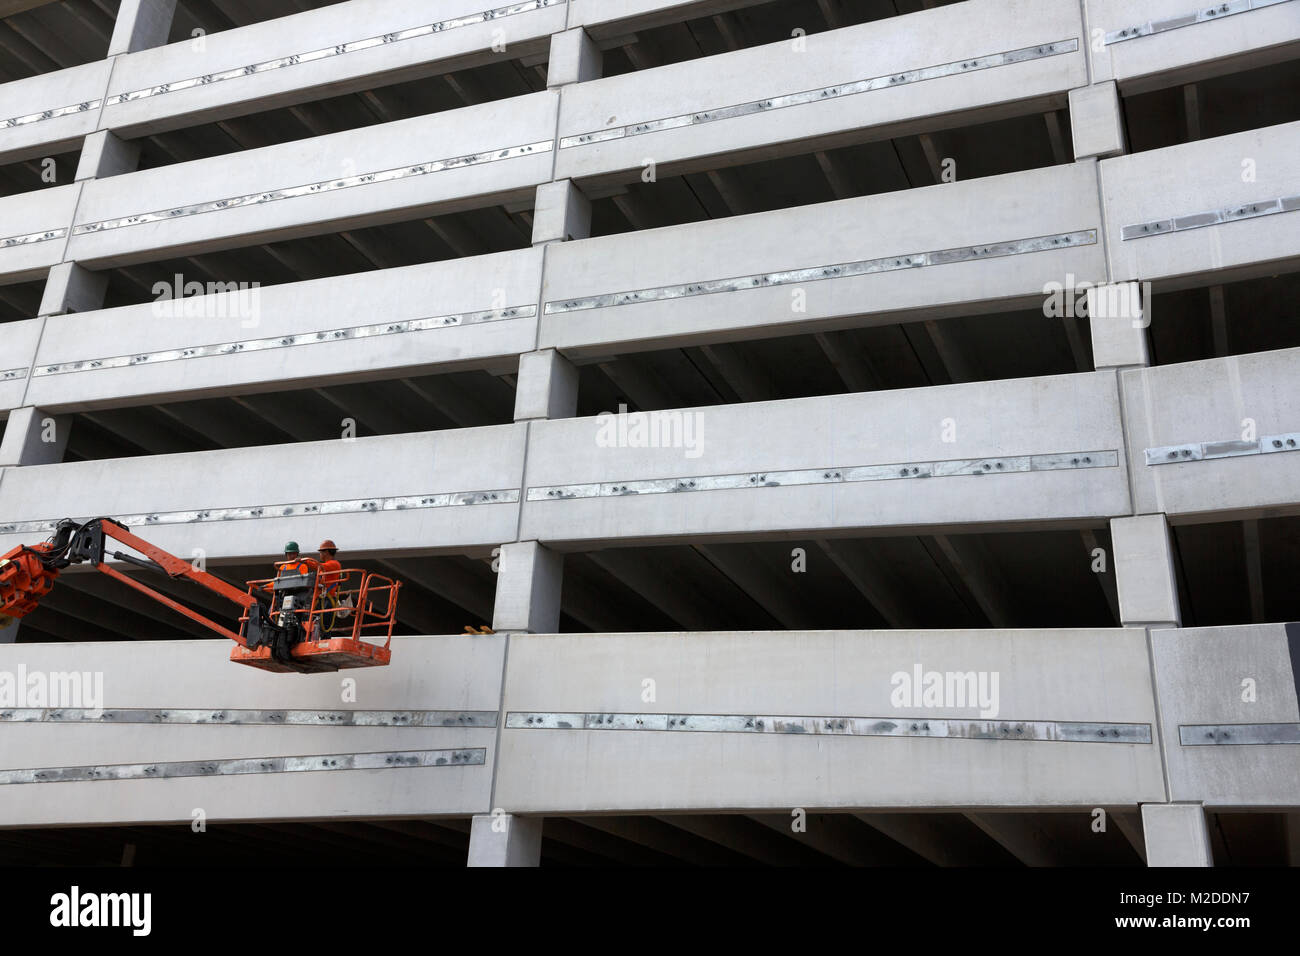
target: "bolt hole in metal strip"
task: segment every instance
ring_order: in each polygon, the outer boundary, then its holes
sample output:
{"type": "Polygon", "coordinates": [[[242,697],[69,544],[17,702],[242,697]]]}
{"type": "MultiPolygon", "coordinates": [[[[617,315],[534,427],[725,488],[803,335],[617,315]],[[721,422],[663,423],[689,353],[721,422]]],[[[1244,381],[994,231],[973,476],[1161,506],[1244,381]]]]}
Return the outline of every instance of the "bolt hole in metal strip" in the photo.
{"type": "Polygon", "coordinates": [[[505,721],[505,729],[564,730],[604,730],[856,736],[916,737],[1104,743],[1151,744],[1151,725],[1143,723],[1111,723],[1066,721],[999,721],[944,718],[911,718],[664,714],[509,712],[505,721]]]}
{"type": "Polygon", "coordinates": [[[1108,45],[1198,24],[1222,19],[1229,16],[1291,2],[1295,0],[1230,0],[1210,5],[1191,12],[1117,30],[1105,34],[1104,44],[1108,45]]]}
{"type": "Polygon", "coordinates": [[[1160,219],[1123,226],[1121,232],[1122,241],[1126,241],[1192,230],[1211,226],[1300,210],[1300,195],[1273,198],[1219,209],[1160,219]]]}
{"type": "Polygon", "coordinates": [[[730,278],[710,280],[546,302],[544,314],[556,314],[666,300],[859,276],[962,262],[1029,254],[1063,248],[1097,244],[1097,230],[1091,229],[980,245],[913,253],[730,278]]]}
{"type": "Polygon", "coordinates": [[[548,140],[515,146],[367,173],[354,176],[253,193],[123,217],[81,224],[74,227],[73,234],[77,236],[148,223],[175,219],[249,206],[253,206],[373,184],[402,180],[469,166],[493,163],[552,151],[553,141],[548,140]]]}
{"type": "Polygon", "coordinates": [[[0,239],[0,248],[9,248],[20,245],[31,244],[63,238],[67,235],[67,228],[60,228],[52,230],[19,235],[0,239]]]}
{"type": "Polygon", "coordinates": [[[84,113],[98,108],[102,102],[100,98],[71,105],[25,114],[0,120],[0,130],[14,128],[38,122],[84,113]]]}
{"type": "Polygon", "coordinates": [[[365,711],[194,709],[120,708],[95,711],[71,708],[11,708],[0,712],[0,722],[21,723],[88,723],[105,724],[321,726],[443,728],[496,728],[498,715],[497,711],[365,711]]]}
{"type": "Polygon", "coordinates": [[[1300,723],[1264,723],[1256,724],[1200,725],[1179,725],[1180,745],[1187,746],[1261,745],[1284,744],[1300,744],[1300,723]]]}
{"type": "Polygon", "coordinates": [[[1184,462],[1280,453],[1300,450],[1300,432],[1260,437],[1255,441],[1232,440],[1203,442],[1145,448],[1145,459],[1148,466],[1164,465],[1184,462]]]}
{"type": "Polygon", "coordinates": [[[939,78],[972,73],[992,68],[1075,52],[1078,48],[1078,39],[1068,39],[985,56],[951,62],[758,100],[579,134],[562,138],[559,145],[562,150],[662,131],[699,125],[861,94],[939,78]]]}
{"type": "MultiPolygon", "coordinates": [[[[359,499],[253,507],[242,507],[196,511],[159,512],[121,516],[118,520],[129,527],[186,524],[238,520],[412,510],[473,505],[518,503],[519,489],[501,489],[486,491],[441,493],[422,496],[397,496],[386,498],[359,499]]],[[[0,522],[0,534],[53,531],[58,520],[41,520],[0,522]]]]}
{"type": "Polygon", "coordinates": [[[262,74],[428,36],[503,19],[512,16],[565,5],[569,0],[527,0],[520,2],[336,45],[197,76],[109,96],[108,105],[112,106],[225,81],[262,74]]]}
{"type": "MultiPolygon", "coordinates": [[[[534,304],[499,310],[479,311],[368,325],[165,350],[154,352],[81,360],[37,367],[32,374],[37,377],[103,369],[132,367],[208,357],[216,357],[303,346],[457,327],[535,317],[537,308],[534,304]]],[[[180,299],[171,302],[182,303],[188,300],[180,299]]],[[[184,305],[176,305],[179,312],[184,305]]]]}
{"type": "Polygon", "coordinates": [[[1083,452],[995,458],[921,462],[798,470],[594,483],[573,485],[528,487],[526,500],[534,501],[757,488],[797,486],[888,480],[988,475],[1118,467],[1118,450],[1083,452]]]}
{"type": "Polygon", "coordinates": [[[436,750],[232,759],[209,761],[191,761],[28,769],[0,770],[0,785],[207,777],[259,774],[352,770],[380,770],[406,768],[472,766],[484,766],[486,748],[436,750]]]}

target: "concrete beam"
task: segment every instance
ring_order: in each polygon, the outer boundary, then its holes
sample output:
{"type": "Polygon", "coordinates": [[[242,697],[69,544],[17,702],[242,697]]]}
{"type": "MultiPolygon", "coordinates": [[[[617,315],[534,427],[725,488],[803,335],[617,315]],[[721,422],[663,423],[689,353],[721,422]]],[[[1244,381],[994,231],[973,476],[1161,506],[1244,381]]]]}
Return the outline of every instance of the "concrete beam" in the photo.
{"type": "Polygon", "coordinates": [[[1164,515],[1157,514],[1112,519],[1110,523],[1121,621],[1124,626],[1180,626],[1181,619],[1169,528],[1164,515]]]}
{"type": "Polygon", "coordinates": [[[805,814],[802,824],[804,829],[797,831],[793,830],[795,819],[792,815],[772,814],[750,815],[749,819],[787,837],[795,842],[844,865],[859,867],[874,866],[900,866],[915,865],[919,862],[915,855],[894,844],[871,828],[860,826],[851,814],[805,814]]]}
{"type": "Polygon", "coordinates": [[[1205,811],[1200,804],[1147,804],[1142,805],[1141,810],[1148,865],[1154,867],[1208,867],[1214,865],[1210,844],[1205,811]]]}
{"type": "Polygon", "coordinates": [[[759,826],[746,817],[733,815],[675,815],[657,817],[660,821],[732,850],[759,864],[771,866],[792,866],[807,865],[814,851],[791,844],[771,834],[766,827],[759,826]]]}
{"type": "Polygon", "coordinates": [[[467,866],[472,867],[535,867],[540,865],[543,820],[539,818],[528,818],[507,814],[473,816],[467,866]]]}
{"type": "Polygon", "coordinates": [[[1038,867],[1060,866],[1068,862],[1045,829],[1039,825],[1037,818],[1032,814],[966,813],[965,817],[987,835],[1027,866],[1038,867]]]}
{"type": "Polygon", "coordinates": [[[963,838],[949,821],[941,821],[926,814],[880,813],[855,813],[855,817],[933,865],[950,867],[989,865],[988,857],[969,837],[963,838]]]}

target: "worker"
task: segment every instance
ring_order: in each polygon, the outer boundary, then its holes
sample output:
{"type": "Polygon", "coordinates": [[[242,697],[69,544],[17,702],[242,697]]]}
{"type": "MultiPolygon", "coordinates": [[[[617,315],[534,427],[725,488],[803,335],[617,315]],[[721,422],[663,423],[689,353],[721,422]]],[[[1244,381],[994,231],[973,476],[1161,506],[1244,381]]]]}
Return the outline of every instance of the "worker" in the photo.
{"type": "Polygon", "coordinates": [[[319,603],[322,608],[333,609],[323,614],[323,632],[327,633],[335,628],[339,622],[349,619],[352,613],[352,597],[341,593],[341,585],[343,578],[341,563],[336,559],[337,547],[331,539],[326,539],[320,545],[318,551],[318,563],[320,571],[318,578],[319,603]]]}
{"type": "Polygon", "coordinates": [[[294,541],[290,541],[285,544],[284,560],[276,563],[277,571],[277,577],[299,574],[309,574],[316,570],[316,563],[314,559],[300,557],[298,544],[294,541]]]}

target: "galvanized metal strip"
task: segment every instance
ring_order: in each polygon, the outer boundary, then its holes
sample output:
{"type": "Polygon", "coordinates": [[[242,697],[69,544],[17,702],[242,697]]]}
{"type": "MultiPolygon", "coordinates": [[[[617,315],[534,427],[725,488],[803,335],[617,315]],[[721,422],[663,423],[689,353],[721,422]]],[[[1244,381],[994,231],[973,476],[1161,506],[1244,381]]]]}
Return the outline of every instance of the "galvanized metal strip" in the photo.
{"type": "Polygon", "coordinates": [[[526,501],[535,501],[763,488],[922,478],[1023,473],[1035,471],[1118,467],[1118,450],[1109,450],[1047,455],[888,464],[814,469],[760,472],[548,486],[535,486],[527,488],[526,501]]]}
{"type": "Polygon", "coordinates": [[[123,217],[75,225],[73,235],[83,235],[143,224],[223,211],[246,206],[253,206],[357,187],[418,177],[472,165],[483,165],[552,151],[553,141],[548,140],[532,143],[367,173],[354,176],[247,194],[123,217]]]}
{"type": "Polygon", "coordinates": [[[1122,226],[1121,239],[1125,241],[1192,230],[1242,220],[1295,211],[1300,208],[1300,196],[1284,196],[1217,209],[1164,218],[1122,226]]]}
{"type": "Polygon", "coordinates": [[[1147,466],[1152,466],[1196,461],[1268,454],[1300,450],[1300,432],[1260,437],[1256,441],[1226,440],[1153,447],[1144,449],[1147,466]]]}
{"type": "Polygon", "coordinates": [[[1263,723],[1249,724],[1179,725],[1180,745],[1185,746],[1222,746],[1245,745],[1300,744],[1300,723],[1263,723]]]}
{"type": "Polygon", "coordinates": [[[567,4],[568,0],[525,0],[507,5],[336,45],[170,82],[114,95],[108,98],[108,105],[112,106],[249,76],[260,75],[274,71],[337,57],[505,18],[567,4]]]}
{"type": "MultiPolygon", "coordinates": [[[[441,329],[535,317],[537,305],[522,305],[501,310],[489,310],[325,330],[239,341],[100,358],[86,359],[37,367],[32,374],[37,377],[103,369],[122,368],[209,357],[217,357],[279,349],[441,329]]],[[[183,310],[185,299],[173,300],[178,311],[183,310]]]]}
{"type": "Polygon", "coordinates": [[[485,764],[486,748],[455,749],[232,759],[205,761],[191,761],[0,770],[0,785],[180,778],[349,770],[376,770],[427,767],[481,766],[485,764]]]}
{"type": "Polygon", "coordinates": [[[28,374],[28,368],[20,368],[4,370],[0,370],[0,381],[12,381],[25,378],[28,374]]]}
{"type": "Polygon", "coordinates": [[[1151,744],[1152,734],[1150,724],[1065,721],[1006,721],[951,718],[877,718],[869,717],[680,714],[507,712],[504,727],[508,729],[650,731],[858,736],[917,737],[1105,743],[1151,744]]]}
{"type": "Polygon", "coordinates": [[[879,76],[752,101],[593,131],[561,138],[560,149],[567,149],[689,126],[694,126],[852,96],[945,77],[973,73],[989,69],[1078,51],[1078,39],[1068,39],[1006,52],[928,66],[913,70],[879,76]]]}
{"type": "Polygon", "coordinates": [[[0,120],[0,130],[14,128],[39,122],[87,112],[98,109],[102,103],[102,99],[94,99],[70,105],[16,116],[0,120]]]}
{"type": "Polygon", "coordinates": [[[1029,254],[1055,249],[1097,244],[1097,229],[1008,241],[1000,243],[915,253],[744,276],[700,281],[645,289],[555,300],[545,303],[544,314],[557,314],[667,300],[837,279],[984,259],[1029,254]]]}
{"type": "MultiPolygon", "coordinates": [[[[117,520],[129,527],[173,525],[238,520],[409,510],[489,504],[517,503],[520,499],[519,489],[501,489],[488,491],[439,493],[421,496],[403,496],[218,509],[198,511],[181,511],[126,515],[117,520]]],[[[49,519],[0,522],[0,534],[53,531],[58,521],[49,519]]]]}
{"type": "Polygon", "coordinates": [[[58,239],[66,237],[68,231],[66,227],[56,229],[12,236],[0,240],[0,248],[8,248],[58,239]]]}
{"type": "Polygon", "coordinates": [[[1132,26],[1105,33],[1104,44],[1109,45],[1212,21],[1266,7],[1292,2],[1292,0],[1226,0],[1198,10],[1132,26]]]}
{"type": "Polygon", "coordinates": [[[103,724],[319,726],[445,728],[457,727],[476,728],[496,728],[497,711],[261,710],[235,709],[189,709],[115,708],[99,711],[71,708],[12,708],[0,712],[0,722],[17,723],[94,723],[103,724]]]}

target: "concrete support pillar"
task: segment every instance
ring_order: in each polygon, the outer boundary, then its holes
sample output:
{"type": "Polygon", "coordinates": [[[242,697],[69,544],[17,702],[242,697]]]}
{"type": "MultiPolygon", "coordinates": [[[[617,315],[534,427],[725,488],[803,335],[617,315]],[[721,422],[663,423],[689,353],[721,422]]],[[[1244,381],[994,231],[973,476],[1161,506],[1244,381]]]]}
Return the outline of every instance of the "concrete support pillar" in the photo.
{"type": "Polygon", "coordinates": [[[576,28],[552,35],[547,75],[547,88],[551,89],[570,84],[600,78],[603,71],[603,54],[583,28],[576,28]]]}
{"type": "Polygon", "coordinates": [[[108,280],[107,274],[92,272],[72,262],[63,262],[53,266],[49,271],[37,317],[93,311],[103,308],[107,290],[108,280]]]}
{"type": "Polygon", "coordinates": [[[90,179],[110,177],[137,170],[141,145],[137,142],[124,140],[107,130],[100,130],[90,134],[85,138],[75,178],[78,182],[90,179]]]}
{"type": "Polygon", "coordinates": [[[525,818],[507,814],[475,815],[472,820],[467,867],[539,867],[543,818],[525,818]]]}
{"type": "Polygon", "coordinates": [[[551,243],[591,237],[591,202],[570,179],[540,184],[537,189],[534,213],[532,243],[534,247],[551,243]]]}
{"type": "Polygon", "coordinates": [[[0,618],[0,645],[7,644],[16,643],[21,623],[22,622],[16,619],[0,618]],[[7,621],[10,623],[3,623],[7,621]]]}
{"type": "Polygon", "coordinates": [[[1086,298],[1094,359],[1096,369],[1148,366],[1150,362],[1146,330],[1150,323],[1149,304],[1144,301],[1142,284],[1135,281],[1103,285],[1087,288],[1086,298]]]}
{"type": "Polygon", "coordinates": [[[1213,863],[1205,812],[1200,804],[1144,804],[1141,809],[1148,867],[1211,867],[1213,863]]]}
{"type": "Polygon", "coordinates": [[[563,555],[544,547],[535,541],[503,544],[499,557],[497,584],[492,629],[497,632],[556,633],[559,628],[561,605],[563,555]]]}
{"type": "Polygon", "coordinates": [[[1116,81],[1110,80],[1090,86],[1074,89],[1069,92],[1069,107],[1073,145],[1076,160],[1088,158],[1104,158],[1125,154],[1127,147],[1116,81]]]}
{"type": "Polygon", "coordinates": [[[516,390],[515,421],[543,420],[575,417],[577,411],[578,369],[555,349],[545,349],[521,355],[516,390]]]}
{"type": "Polygon", "coordinates": [[[68,416],[53,416],[37,408],[28,406],[11,410],[0,446],[0,467],[35,465],[56,463],[62,460],[72,422],[68,416]]]}
{"type": "Polygon", "coordinates": [[[177,0],[121,0],[108,52],[109,57],[165,45],[170,33],[177,0]]]}
{"type": "Polygon", "coordinates": [[[1121,623],[1125,626],[1181,627],[1177,587],[1168,525],[1163,513],[1112,519],[1110,523],[1121,623]]]}

